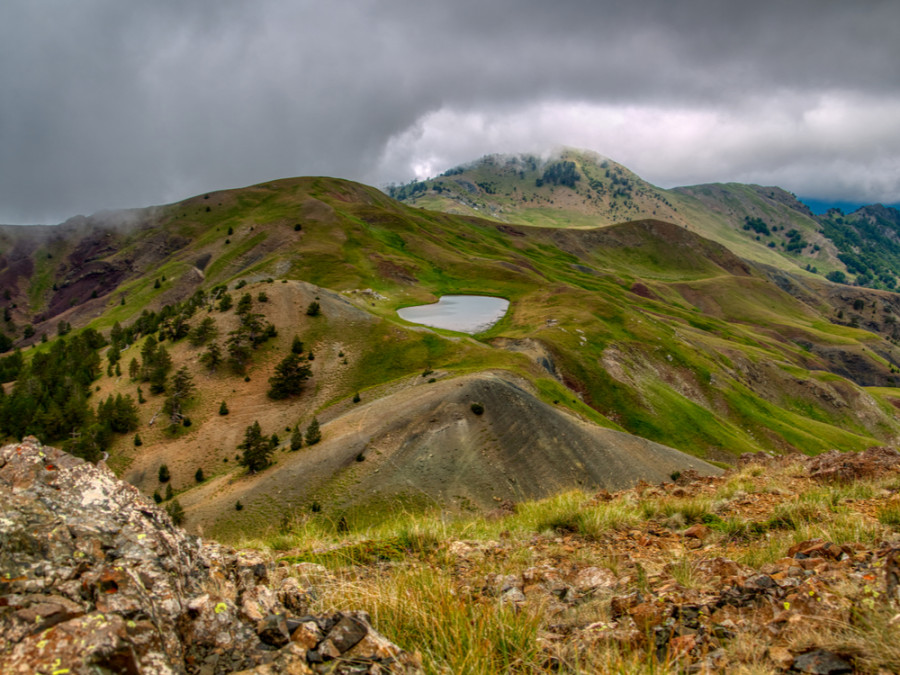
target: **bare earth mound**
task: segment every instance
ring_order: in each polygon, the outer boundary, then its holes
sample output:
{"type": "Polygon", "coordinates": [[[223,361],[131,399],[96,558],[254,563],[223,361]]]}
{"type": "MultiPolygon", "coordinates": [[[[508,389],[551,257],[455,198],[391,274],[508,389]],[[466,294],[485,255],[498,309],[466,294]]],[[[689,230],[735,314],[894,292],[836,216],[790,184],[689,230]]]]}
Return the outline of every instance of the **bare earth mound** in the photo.
{"type": "Polygon", "coordinates": [[[505,372],[488,372],[430,383],[417,376],[395,394],[356,406],[323,425],[324,441],[316,446],[280,456],[277,465],[255,476],[245,476],[225,486],[214,481],[184,497],[191,524],[209,526],[222,518],[258,519],[260,526],[270,525],[275,517],[316,501],[330,507],[390,502],[401,495],[418,502],[449,507],[492,509],[498,501],[518,501],[543,497],[571,488],[619,490],[641,481],[658,482],[670,479],[672,472],[692,469],[703,475],[720,475],[720,469],[680,451],[628,434],[594,426],[536,398],[517,377],[505,372]],[[248,509],[235,515],[234,504],[239,498],[248,509]],[[481,415],[472,411],[473,402],[484,407],[481,415]]]}
{"type": "Polygon", "coordinates": [[[540,401],[526,389],[524,384],[505,374],[481,374],[445,384],[440,391],[428,397],[430,413],[423,416],[402,416],[402,431],[373,440],[373,446],[382,452],[379,473],[369,472],[357,489],[362,500],[373,493],[421,492],[442,503],[463,501],[489,508],[497,500],[521,501],[545,497],[572,488],[620,490],[643,480],[656,483],[668,480],[673,472],[693,469],[704,475],[718,475],[720,470],[705,462],[668,447],[632,435],[587,424],[556,407],[540,401]],[[483,415],[472,412],[472,404],[482,405],[483,415]]]}

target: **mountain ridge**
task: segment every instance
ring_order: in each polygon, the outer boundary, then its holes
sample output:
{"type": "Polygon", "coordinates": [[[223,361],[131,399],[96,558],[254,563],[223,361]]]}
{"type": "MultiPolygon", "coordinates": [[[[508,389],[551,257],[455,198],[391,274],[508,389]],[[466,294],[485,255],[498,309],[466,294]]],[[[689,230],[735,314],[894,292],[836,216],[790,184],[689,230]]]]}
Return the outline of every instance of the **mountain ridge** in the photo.
{"type": "MultiPolygon", "coordinates": [[[[154,479],[162,463],[171,466],[173,492],[185,503],[190,527],[222,523],[220,536],[237,537],[244,530],[319,508],[324,518],[363,518],[367,503],[385,508],[378,490],[389,482],[365,447],[378,425],[363,421],[358,450],[335,457],[325,493],[305,491],[279,501],[263,488],[284,467],[305,462],[289,451],[288,437],[318,418],[325,433],[324,447],[338,417],[391,396],[409,380],[440,389],[492,371],[526,382],[530,397],[557,413],[539,422],[548,426],[567,416],[674,448],[708,462],[730,464],[740,452],[821,452],[837,447],[853,451],[896,442],[900,427],[895,415],[900,351],[895,344],[900,297],[890,292],[830,283],[755,240],[756,232],[716,221],[721,241],[703,235],[713,216],[695,222],[677,205],[686,225],[648,217],[601,227],[536,226],[431,211],[399,203],[373,187],[313,176],[206,194],[154,209],[128,211],[119,224],[78,219],[67,226],[75,237],[21,242],[8,229],[0,231],[0,246],[11,296],[0,301],[17,333],[33,332],[17,342],[28,349],[0,359],[6,397],[0,405],[2,429],[38,432],[98,457],[108,451],[110,465],[151,494],[168,487],[154,479]],[[497,325],[474,337],[408,324],[395,311],[449,293],[486,293],[510,299],[510,311],[497,325]],[[48,393],[41,374],[30,366],[58,354],[70,324],[83,330],[98,359],[76,397],[48,393]],[[185,339],[209,319],[222,352],[250,315],[259,316],[263,331],[238,369],[224,363],[213,371],[202,359],[206,347],[185,339]],[[298,394],[280,402],[267,398],[268,383],[297,335],[311,375],[298,394]],[[272,466],[249,476],[235,465],[243,433],[256,421],[276,446],[272,466]],[[165,424],[174,375],[183,367],[197,387],[183,411],[191,426],[165,424]],[[112,431],[94,410],[129,396],[135,404],[136,428],[127,433],[112,431]],[[144,354],[152,339],[166,348],[172,370],[153,381],[144,354]],[[60,424],[59,415],[73,413],[67,399],[85,405],[75,423],[60,424]],[[742,255],[749,247],[781,263],[773,267],[742,255]],[[304,312],[314,301],[321,307],[316,317],[304,312]],[[226,293],[242,308],[224,306],[226,293]]],[[[787,195],[766,196],[749,187],[738,196],[753,208],[782,208],[787,195]]],[[[559,168],[537,190],[568,190],[573,174],[559,168]]],[[[388,456],[414,434],[411,426],[382,449],[388,456]]],[[[502,401],[484,412],[484,428],[506,412],[502,401]]],[[[497,497],[487,490],[466,498],[483,509],[497,497]]],[[[632,203],[653,197],[634,182],[632,203]]],[[[618,190],[630,177],[609,165],[618,190]]],[[[701,210],[700,199],[679,195],[680,203],[701,210]]],[[[413,462],[431,462],[421,445],[413,462]]],[[[792,240],[772,221],[784,246],[792,240]]]]}

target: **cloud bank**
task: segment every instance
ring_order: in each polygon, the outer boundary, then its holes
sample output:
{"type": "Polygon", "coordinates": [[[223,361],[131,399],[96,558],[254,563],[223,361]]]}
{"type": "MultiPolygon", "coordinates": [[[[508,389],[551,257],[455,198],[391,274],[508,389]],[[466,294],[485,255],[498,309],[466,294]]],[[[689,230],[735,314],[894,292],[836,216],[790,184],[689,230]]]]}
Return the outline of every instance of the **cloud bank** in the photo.
{"type": "Polygon", "coordinates": [[[75,213],[167,202],[205,191],[295,175],[335,175],[379,185],[433,174],[491,152],[538,152],[562,145],[589,148],[619,161],[652,182],[667,186],[713,181],[738,181],[780,185],[803,196],[834,200],[900,202],[900,41],[896,40],[900,3],[871,0],[864,4],[817,0],[732,3],[710,0],[622,2],[501,0],[440,3],[424,0],[246,1],[106,0],[8,0],[0,10],[0,222],[58,222],[75,213]]]}

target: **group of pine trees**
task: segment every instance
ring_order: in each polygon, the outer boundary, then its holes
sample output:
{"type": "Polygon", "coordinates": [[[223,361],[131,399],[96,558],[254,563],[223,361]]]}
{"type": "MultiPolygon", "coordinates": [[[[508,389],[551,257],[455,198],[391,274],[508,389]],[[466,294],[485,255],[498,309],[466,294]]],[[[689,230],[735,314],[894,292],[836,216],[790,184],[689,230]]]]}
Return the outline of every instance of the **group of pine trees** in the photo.
{"type": "MultiPolygon", "coordinates": [[[[253,300],[248,292],[241,296],[234,310],[239,319],[239,327],[230,332],[225,342],[224,354],[222,347],[217,341],[218,331],[212,318],[207,316],[190,334],[191,343],[197,346],[207,345],[206,349],[200,357],[201,362],[209,371],[215,371],[225,361],[235,374],[244,375],[251,359],[253,351],[269,339],[277,336],[277,330],[272,323],[265,321],[262,314],[253,311],[253,300]]],[[[219,295],[218,306],[219,311],[226,311],[232,307],[233,301],[230,294],[223,290],[219,295]]],[[[265,303],[268,299],[265,293],[259,293],[258,300],[265,303]]]]}
{"type": "Polygon", "coordinates": [[[0,387],[0,435],[18,438],[31,434],[46,442],[64,442],[64,447],[72,453],[93,461],[98,461],[109,444],[113,433],[123,433],[136,428],[136,409],[130,397],[111,397],[99,404],[96,412],[89,403],[93,383],[100,374],[101,363],[97,350],[106,345],[106,341],[95,329],[86,329],[74,335],[58,337],[47,349],[36,352],[28,363],[17,353],[3,359],[0,369],[4,381],[16,380],[12,390],[7,396],[0,387]]]}
{"type": "MultiPolygon", "coordinates": [[[[19,350],[0,359],[0,383],[15,382],[9,395],[0,386],[0,436],[22,437],[32,433],[45,442],[62,442],[67,451],[93,461],[99,460],[114,435],[137,431],[139,424],[137,405],[131,395],[110,395],[93,409],[89,402],[93,383],[102,372],[99,350],[108,343],[95,329],[86,329],[71,336],[69,323],[59,322],[59,337],[46,349],[36,352],[28,364],[19,350]]],[[[133,382],[148,384],[151,394],[166,395],[162,406],[171,430],[191,423],[184,410],[197,389],[186,366],[171,374],[173,362],[165,343],[187,338],[194,347],[208,347],[199,360],[212,371],[226,359],[218,342],[219,333],[215,319],[208,315],[191,328],[189,321],[200,307],[230,309],[234,304],[225,286],[217,286],[208,293],[199,290],[186,301],[163,307],[159,312],[145,310],[130,326],[123,328],[117,321],[110,332],[106,371],[109,376],[122,375],[121,353],[143,336],[140,356],[130,359],[128,375],[133,382]]],[[[245,292],[234,307],[240,326],[229,333],[225,345],[228,364],[235,373],[244,374],[253,350],[278,333],[262,314],[253,311],[253,298],[245,292]]],[[[311,374],[312,351],[305,354],[302,341],[295,336],[289,353],[276,367],[267,395],[276,400],[298,395],[311,374]]],[[[252,472],[266,467],[277,444],[264,437],[257,424],[246,429],[242,461],[252,472]]],[[[291,450],[317,443],[322,437],[315,419],[304,433],[297,427],[291,438],[291,450]]],[[[307,308],[307,315],[316,316],[321,312],[316,301],[307,308]]],[[[137,404],[145,401],[141,387],[137,387],[137,404]]],[[[259,292],[257,302],[269,301],[266,292],[259,292]]],[[[142,444],[139,434],[134,434],[135,447],[142,444]]],[[[223,400],[219,414],[229,413],[223,400]]]]}
{"type": "MultiPolygon", "coordinates": [[[[246,467],[250,473],[255,473],[268,467],[271,463],[271,459],[280,442],[277,435],[267,436],[263,434],[259,422],[255,421],[252,425],[246,428],[243,441],[237,448],[242,451],[238,461],[240,465],[246,467]]],[[[295,426],[290,439],[290,451],[296,451],[302,448],[305,440],[307,447],[321,442],[322,436],[318,421],[315,417],[306,429],[305,436],[299,425],[295,426]]]]}

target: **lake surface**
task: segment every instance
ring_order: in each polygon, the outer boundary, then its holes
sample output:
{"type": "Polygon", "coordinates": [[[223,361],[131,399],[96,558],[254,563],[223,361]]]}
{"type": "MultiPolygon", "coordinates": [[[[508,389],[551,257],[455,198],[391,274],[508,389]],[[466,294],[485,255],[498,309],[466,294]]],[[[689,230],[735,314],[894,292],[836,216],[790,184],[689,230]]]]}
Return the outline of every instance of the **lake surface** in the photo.
{"type": "Polygon", "coordinates": [[[484,296],[448,295],[440,298],[437,303],[404,308],[398,310],[398,315],[406,321],[438,328],[473,334],[487,330],[504,316],[509,306],[509,301],[503,298],[484,296]]]}

